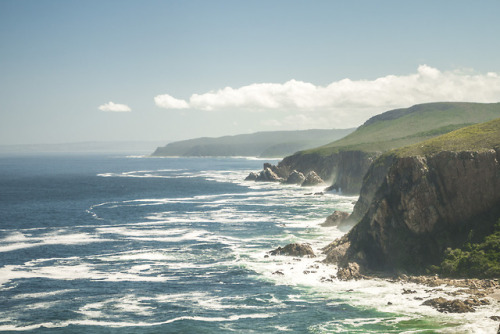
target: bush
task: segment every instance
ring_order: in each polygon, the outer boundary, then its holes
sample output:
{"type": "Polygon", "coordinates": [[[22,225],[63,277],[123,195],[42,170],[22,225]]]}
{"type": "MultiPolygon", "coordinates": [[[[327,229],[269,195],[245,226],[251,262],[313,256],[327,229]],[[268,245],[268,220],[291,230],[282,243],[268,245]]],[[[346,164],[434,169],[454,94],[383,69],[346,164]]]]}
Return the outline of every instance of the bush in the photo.
{"type": "Polygon", "coordinates": [[[461,249],[446,249],[444,259],[439,267],[439,272],[445,276],[458,277],[496,278],[500,278],[500,218],[494,228],[494,232],[485,238],[483,242],[474,244],[468,243],[464,245],[461,249]]]}

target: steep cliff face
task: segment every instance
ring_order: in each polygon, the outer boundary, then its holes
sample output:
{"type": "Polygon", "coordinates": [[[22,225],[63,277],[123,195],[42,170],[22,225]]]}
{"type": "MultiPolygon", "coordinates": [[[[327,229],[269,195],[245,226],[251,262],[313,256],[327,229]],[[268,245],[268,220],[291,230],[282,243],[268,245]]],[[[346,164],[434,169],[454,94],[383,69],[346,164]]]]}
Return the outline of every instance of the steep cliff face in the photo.
{"type": "Polygon", "coordinates": [[[332,188],[347,194],[357,194],[360,190],[363,178],[374,159],[379,155],[378,153],[358,151],[341,151],[330,155],[323,155],[315,153],[304,154],[300,153],[285,158],[278,164],[277,168],[284,174],[290,173],[294,170],[307,174],[312,171],[316,172],[322,179],[332,184],[332,188]]]}
{"type": "Polygon", "coordinates": [[[365,177],[360,198],[353,213],[353,218],[359,218],[359,223],[343,238],[330,245],[327,249],[327,260],[345,265],[350,262],[356,262],[369,269],[380,270],[407,270],[413,272],[421,270],[431,264],[439,263],[446,247],[458,247],[474,235],[479,236],[489,233],[500,213],[500,150],[496,148],[476,151],[445,151],[428,155],[399,156],[395,153],[384,155],[375,162],[365,177]]]}

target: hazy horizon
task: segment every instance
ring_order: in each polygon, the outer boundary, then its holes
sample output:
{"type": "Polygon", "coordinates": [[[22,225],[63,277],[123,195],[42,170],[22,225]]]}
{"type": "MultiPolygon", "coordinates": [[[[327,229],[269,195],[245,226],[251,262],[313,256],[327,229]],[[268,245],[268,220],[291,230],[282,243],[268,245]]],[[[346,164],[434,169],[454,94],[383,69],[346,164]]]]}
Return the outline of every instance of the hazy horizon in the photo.
{"type": "Polygon", "coordinates": [[[263,131],[345,128],[357,127],[370,117],[388,110],[408,107],[418,103],[447,101],[500,102],[500,60],[493,56],[500,52],[496,34],[500,29],[496,15],[500,9],[498,0],[475,3],[453,1],[408,3],[393,1],[340,3],[329,1],[302,2],[298,1],[147,1],[65,1],[61,0],[29,1],[3,0],[0,4],[0,145],[21,145],[129,141],[169,142],[200,137],[215,137],[263,131]]]}

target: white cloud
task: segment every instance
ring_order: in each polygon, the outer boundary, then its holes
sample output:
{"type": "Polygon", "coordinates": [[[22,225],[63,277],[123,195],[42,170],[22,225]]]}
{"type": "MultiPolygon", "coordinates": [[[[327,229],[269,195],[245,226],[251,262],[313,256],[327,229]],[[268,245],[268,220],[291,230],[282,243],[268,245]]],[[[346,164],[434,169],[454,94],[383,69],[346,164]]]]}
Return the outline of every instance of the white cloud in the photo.
{"type": "Polygon", "coordinates": [[[202,94],[192,94],[188,101],[176,99],[169,95],[160,95],[155,98],[156,106],[171,109],[223,110],[270,111],[287,112],[291,117],[277,121],[263,119],[261,124],[268,126],[281,124],[286,127],[290,123],[319,127],[344,126],[357,126],[370,117],[381,112],[396,108],[407,107],[421,103],[444,101],[500,102],[500,75],[491,72],[486,74],[475,73],[470,70],[441,71],[427,65],[420,65],[415,73],[404,75],[389,75],[372,80],[357,80],[345,79],[333,82],[326,86],[318,86],[311,83],[293,80],[283,83],[257,83],[237,88],[228,87],[202,94]]]}
{"type": "Polygon", "coordinates": [[[165,95],[159,95],[154,98],[155,102],[156,105],[163,108],[168,109],[185,109],[189,108],[189,106],[187,102],[183,100],[177,99],[167,94],[163,94],[165,95]]]}
{"type": "Polygon", "coordinates": [[[110,102],[104,104],[98,107],[98,109],[102,111],[117,112],[130,112],[131,110],[132,109],[128,106],[123,104],[116,104],[110,101],[110,102]]]}
{"type": "Polygon", "coordinates": [[[157,106],[168,109],[185,109],[189,108],[203,110],[238,109],[245,109],[258,111],[271,109],[298,110],[308,111],[325,109],[371,107],[386,107],[405,106],[420,103],[442,101],[456,101],[495,102],[500,100],[500,78],[496,73],[478,74],[473,74],[463,71],[454,71],[442,72],[435,68],[422,64],[414,74],[400,76],[390,75],[372,80],[355,80],[345,79],[331,83],[327,86],[317,86],[313,84],[295,80],[291,80],[282,84],[276,83],[258,83],[238,88],[227,87],[222,89],[201,94],[193,94],[188,101],[176,99],[169,95],[160,95],[154,98],[157,106]]]}

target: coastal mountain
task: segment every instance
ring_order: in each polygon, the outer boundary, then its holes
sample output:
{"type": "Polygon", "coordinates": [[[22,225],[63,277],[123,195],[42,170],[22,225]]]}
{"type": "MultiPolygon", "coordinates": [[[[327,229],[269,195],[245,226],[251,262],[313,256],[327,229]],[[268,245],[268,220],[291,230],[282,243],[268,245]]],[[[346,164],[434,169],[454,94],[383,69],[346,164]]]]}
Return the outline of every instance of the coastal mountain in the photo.
{"type": "Polygon", "coordinates": [[[152,156],[246,156],[269,157],[282,157],[296,152],[300,150],[316,147],[341,138],[351,133],[355,129],[311,129],[313,130],[259,132],[251,134],[246,134],[213,138],[198,138],[170,143],[163,147],[158,147],[152,156]]]}
{"type": "Polygon", "coordinates": [[[500,118],[484,123],[474,125],[412,145],[387,152],[374,161],[364,179],[359,200],[356,204],[351,219],[358,223],[343,237],[326,247],[327,261],[346,267],[355,262],[367,270],[419,273],[430,269],[443,274],[469,276],[498,277],[500,273],[500,154],[500,118]]]}
{"type": "Polygon", "coordinates": [[[383,153],[393,149],[413,144],[471,125],[491,120],[500,116],[500,103],[483,104],[478,103],[442,102],[416,105],[409,108],[392,110],[371,118],[353,132],[345,137],[328,144],[312,149],[301,151],[285,158],[276,166],[275,171],[281,178],[286,178],[295,170],[304,174],[314,171],[324,180],[331,182],[332,188],[347,193],[356,194],[360,192],[363,177],[366,173],[374,160],[383,153]]]}

